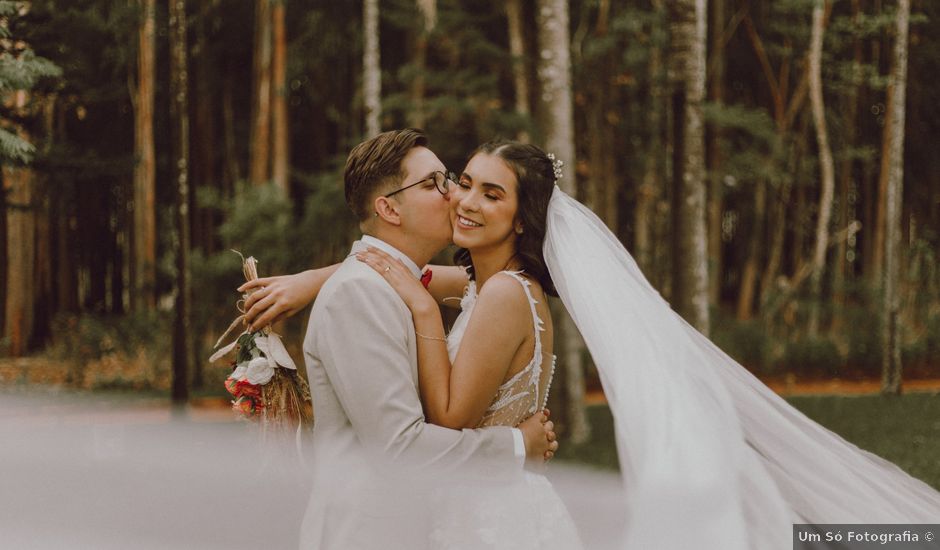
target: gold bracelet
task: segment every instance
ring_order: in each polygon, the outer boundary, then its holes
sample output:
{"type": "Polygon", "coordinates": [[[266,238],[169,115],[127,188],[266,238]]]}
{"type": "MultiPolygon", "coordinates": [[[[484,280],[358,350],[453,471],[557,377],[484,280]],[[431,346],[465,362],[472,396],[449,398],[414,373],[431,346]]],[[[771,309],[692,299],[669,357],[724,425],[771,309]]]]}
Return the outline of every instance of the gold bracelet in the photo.
{"type": "Polygon", "coordinates": [[[446,343],[446,338],[444,337],[437,337],[427,336],[416,332],[415,334],[419,337],[424,339],[431,340],[441,341],[446,343]]]}

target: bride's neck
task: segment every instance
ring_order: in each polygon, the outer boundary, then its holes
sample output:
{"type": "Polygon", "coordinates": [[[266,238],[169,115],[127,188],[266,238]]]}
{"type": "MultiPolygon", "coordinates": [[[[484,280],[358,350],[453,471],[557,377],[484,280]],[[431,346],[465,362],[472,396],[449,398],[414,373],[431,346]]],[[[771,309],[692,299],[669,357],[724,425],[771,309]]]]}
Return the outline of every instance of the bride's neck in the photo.
{"type": "Polygon", "coordinates": [[[516,270],[520,268],[518,262],[515,258],[514,249],[501,247],[496,249],[482,250],[476,250],[470,249],[470,253],[473,265],[475,278],[478,290],[482,290],[483,286],[488,279],[497,273],[504,270],[516,270]]]}

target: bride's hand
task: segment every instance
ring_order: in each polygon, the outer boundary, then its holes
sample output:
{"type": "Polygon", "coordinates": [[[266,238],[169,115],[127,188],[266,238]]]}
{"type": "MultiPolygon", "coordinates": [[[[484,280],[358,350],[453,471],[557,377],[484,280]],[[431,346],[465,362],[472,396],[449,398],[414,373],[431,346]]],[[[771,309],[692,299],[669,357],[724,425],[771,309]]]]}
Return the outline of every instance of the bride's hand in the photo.
{"type": "Polygon", "coordinates": [[[385,278],[413,313],[423,308],[437,308],[437,304],[434,299],[421,283],[402,261],[376,248],[370,247],[367,250],[356,254],[358,260],[364,262],[385,278]]]}
{"type": "Polygon", "coordinates": [[[245,301],[245,322],[249,324],[249,330],[254,331],[293,315],[308,305],[316,296],[316,292],[322,284],[316,269],[290,275],[260,278],[245,283],[237,289],[242,293],[254,290],[245,301]]]}

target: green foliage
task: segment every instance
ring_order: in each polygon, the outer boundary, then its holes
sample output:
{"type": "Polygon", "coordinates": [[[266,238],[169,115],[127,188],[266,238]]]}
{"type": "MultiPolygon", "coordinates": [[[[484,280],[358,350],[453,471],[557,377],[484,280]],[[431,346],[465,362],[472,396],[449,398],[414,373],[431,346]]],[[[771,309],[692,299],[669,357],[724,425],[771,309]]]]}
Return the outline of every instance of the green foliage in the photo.
{"type": "Polygon", "coordinates": [[[765,109],[761,107],[752,108],[742,105],[733,105],[706,103],[704,107],[705,121],[723,130],[721,146],[727,156],[721,174],[726,182],[739,182],[752,183],[756,180],[779,182],[790,176],[782,167],[783,161],[783,150],[773,120],[765,109]]]}
{"type": "Polygon", "coordinates": [[[82,315],[63,315],[56,318],[53,325],[54,339],[47,353],[52,357],[69,363],[68,384],[87,389],[156,389],[166,387],[169,381],[170,337],[170,317],[167,312],[149,311],[118,316],[82,315]]]}
{"type": "MultiPolygon", "coordinates": [[[[935,457],[940,456],[940,399],[931,394],[909,394],[901,397],[871,396],[846,397],[840,396],[796,397],[788,399],[789,403],[814,420],[861,448],[870,451],[896,464],[912,475],[940,490],[940,464],[935,457]]],[[[619,465],[615,443],[613,418],[607,405],[588,406],[588,418],[592,428],[590,440],[583,446],[572,446],[563,440],[555,459],[610,470],[619,470],[619,465]]]]}
{"type": "Polygon", "coordinates": [[[33,51],[27,49],[14,56],[8,53],[0,54],[0,93],[12,90],[31,90],[41,78],[61,76],[62,72],[60,68],[47,59],[36,56],[33,51]]]}
{"type": "MultiPolygon", "coordinates": [[[[280,275],[290,271],[290,260],[299,234],[293,224],[290,204],[277,187],[271,184],[255,187],[244,185],[237,196],[227,200],[203,192],[200,201],[209,201],[223,212],[225,221],[218,230],[223,246],[220,252],[207,256],[196,252],[191,257],[194,305],[194,326],[203,327],[210,333],[219,335],[238,314],[234,304],[240,297],[235,289],[244,282],[241,257],[232,250],[238,251],[246,257],[253,256],[258,260],[259,276],[280,275]]],[[[196,352],[201,358],[208,350],[202,349],[196,352]]]]}
{"type": "Polygon", "coordinates": [[[940,462],[936,461],[940,453],[940,401],[935,394],[908,394],[900,397],[871,395],[854,397],[830,396],[790,398],[790,402],[812,419],[860,447],[884,458],[897,465],[912,475],[940,490],[940,462]]]}
{"type": "MultiPolygon", "coordinates": [[[[6,18],[6,26],[0,26],[0,39],[5,40],[0,46],[0,94],[15,90],[32,90],[41,79],[61,76],[61,69],[48,59],[38,56],[28,47],[17,45],[15,50],[11,45],[12,39],[19,38],[8,29],[15,28],[20,18],[19,2],[0,2],[0,17],[6,18]]],[[[0,117],[0,124],[6,128],[0,128],[0,161],[25,163],[31,161],[35,147],[14,133],[6,129],[12,124],[4,112],[0,117]]]]}
{"type": "Polygon", "coordinates": [[[759,374],[768,374],[772,372],[772,364],[770,360],[770,339],[764,326],[758,321],[742,321],[732,318],[718,320],[713,326],[711,335],[713,342],[727,354],[753,372],[759,374]]]}
{"type": "Polygon", "coordinates": [[[225,220],[218,230],[225,248],[241,251],[245,256],[254,256],[258,261],[259,272],[272,273],[283,272],[287,267],[295,236],[291,221],[291,206],[281,190],[272,184],[261,186],[243,186],[225,209],[225,220]]]}
{"type": "MultiPolygon", "coordinates": [[[[505,90],[511,87],[511,57],[504,43],[505,16],[501,10],[484,9],[484,6],[466,2],[440,1],[438,5],[436,26],[427,37],[428,45],[423,64],[414,58],[411,46],[396,52],[382,48],[382,64],[386,65],[386,55],[398,61],[396,70],[383,80],[383,126],[389,128],[409,125],[417,108],[415,101],[413,83],[419,76],[424,82],[423,113],[432,148],[445,163],[457,170],[465,162],[467,153],[476,145],[496,137],[513,137],[521,130],[533,131],[533,122],[515,112],[513,103],[506,98],[505,90]]],[[[412,46],[421,31],[417,25],[424,25],[414,2],[409,0],[399,0],[383,4],[383,19],[405,45],[412,46]]]]}
{"type": "Polygon", "coordinates": [[[0,127],[0,160],[24,163],[30,161],[35,150],[33,145],[10,132],[0,127]]]}
{"type": "Polygon", "coordinates": [[[615,443],[614,426],[614,421],[609,407],[605,405],[588,406],[586,413],[591,430],[590,439],[585,444],[577,446],[567,443],[563,437],[558,451],[555,456],[556,460],[564,462],[572,462],[595,467],[606,470],[619,470],[619,460],[615,443]]]}
{"type": "Polygon", "coordinates": [[[827,337],[811,337],[807,336],[788,343],[781,359],[781,367],[785,372],[814,377],[824,376],[828,377],[837,376],[844,363],[842,356],[833,340],[827,337]]]}
{"type": "Polygon", "coordinates": [[[0,17],[6,17],[14,15],[18,12],[18,8],[19,2],[14,1],[10,0],[2,0],[0,3],[0,17]]]}
{"type": "Polygon", "coordinates": [[[235,198],[226,198],[217,193],[204,191],[198,197],[201,206],[218,208],[225,220],[218,230],[222,245],[221,251],[207,256],[199,252],[192,254],[193,308],[194,326],[202,327],[210,336],[196,353],[200,358],[210,355],[209,347],[237,315],[236,302],[242,297],[235,291],[244,281],[241,258],[231,250],[237,250],[245,256],[254,256],[258,261],[258,270],[261,277],[286,274],[334,263],[345,257],[358,226],[345,204],[341,174],[334,170],[312,174],[295,174],[304,184],[306,197],[299,215],[295,214],[295,208],[275,185],[256,187],[243,186],[235,198]]]}
{"type": "Polygon", "coordinates": [[[297,177],[305,184],[308,193],[304,206],[303,214],[294,232],[300,246],[295,247],[293,263],[297,270],[330,264],[340,260],[347,254],[352,240],[358,236],[358,223],[346,204],[341,170],[337,170],[308,175],[302,174],[297,177]]]}

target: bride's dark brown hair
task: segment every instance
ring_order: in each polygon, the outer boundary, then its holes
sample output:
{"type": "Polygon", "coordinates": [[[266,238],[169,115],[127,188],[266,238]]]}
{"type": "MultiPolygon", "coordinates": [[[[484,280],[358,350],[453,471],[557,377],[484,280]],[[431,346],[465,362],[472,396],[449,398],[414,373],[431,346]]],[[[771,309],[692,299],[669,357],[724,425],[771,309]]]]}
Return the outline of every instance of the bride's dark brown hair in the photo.
{"type": "MultiPolygon", "coordinates": [[[[517,182],[518,205],[516,219],[522,226],[522,233],[517,235],[515,256],[525,273],[534,278],[539,282],[544,292],[552,296],[557,296],[557,292],[549,274],[543,255],[542,249],[546,233],[546,223],[548,206],[555,184],[554,165],[543,150],[534,145],[504,140],[494,140],[479,146],[469,157],[484,153],[500,158],[515,175],[517,182]]],[[[454,256],[455,264],[466,267],[472,279],[474,276],[471,256],[467,249],[459,248],[454,256]]]]}

